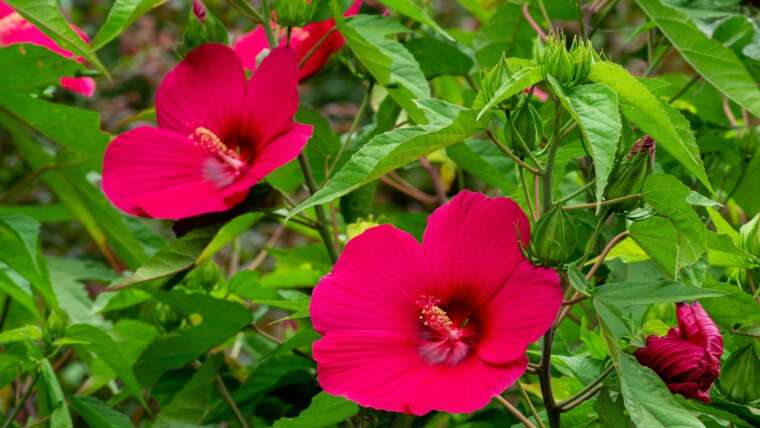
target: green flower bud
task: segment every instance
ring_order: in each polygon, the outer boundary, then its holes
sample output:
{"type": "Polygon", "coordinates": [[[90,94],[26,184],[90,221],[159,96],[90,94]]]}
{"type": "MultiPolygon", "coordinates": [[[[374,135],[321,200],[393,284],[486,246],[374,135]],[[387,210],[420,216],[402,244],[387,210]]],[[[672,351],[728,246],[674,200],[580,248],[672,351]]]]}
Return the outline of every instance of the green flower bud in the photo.
{"type": "Polygon", "coordinates": [[[65,315],[61,314],[56,311],[52,311],[46,321],[45,326],[46,336],[46,340],[50,342],[54,341],[57,338],[64,336],[67,325],[67,321],[65,315]]]}
{"type": "MultiPolygon", "coordinates": [[[[614,165],[610,179],[605,190],[605,199],[613,199],[632,194],[639,193],[642,189],[647,177],[651,174],[653,169],[656,149],[656,143],[651,137],[645,136],[636,141],[629,152],[614,165]]],[[[641,199],[630,199],[632,200],[613,205],[612,208],[619,211],[629,211],[638,207],[641,203],[641,199]]]]}
{"type": "Polygon", "coordinates": [[[752,403],[760,399],[760,353],[757,348],[760,347],[760,343],[753,341],[741,349],[733,353],[723,365],[718,383],[719,390],[728,397],[731,401],[739,403],[752,403]]]}
{"type": "Polygon", "coordinates": [[[571,218],[568,214],[560,205],[556,205],[554,208],[543,214],[536,224],[531,241],[531,254],[536,260],[540,264],[544,266],[557,266],[568,260],[571,256],[575,247],[575,229],[571,218]]]}
{"type": "MultiPolygon", "coordinates": [[[[495,66],[487,70],[482,70],[480,76],[480,90],[473,104],[473,108],[482,108],[493,98],[497,90],[506,79],[508,79],[509,75],[505,60],[503,57],[495,66]]],[[[510,101],[498,105],[497,108],[502,109],[510,107],[510,101]]]]}
{"type": "Polygon", "coordinates": [[[579,41],[576,38],[571,49],[571,55],[573,58],[573,78],[571,84],[578,84],[583,82],[587,77],[590,71],[591,66],[594,61],[594,51],[590,41],[586,40],[584,41],[579,41]]]}
{"type": "Polygon", "coordinates": [[[532,104],[526,100],[521,108],[518,109],[511,117],[511,125],[509,128],[507,138],[513,151],[520,156],[527,155],[526,150],[533,151],[537,146],[541,139],[543,131],[543,123],[540,114],[532,104]]]}
{"type": "Polygon", "coordinates": [[[760,214],[758,214],[747,223],[745,223],[740,229],[740,246],[749,253],[757,257],[760,257],[760,214]]]}
{"type": "Polygon", "coordinates": [[[310,22],[317,8],[318,2],[314,0],[275,0],[273,6],[278,24],[284,27],[302,27],[310,22]]]}
{"type": "Polygon", "coordinates": [[[585,80],[590,70],[591,65],[594,60],[594,52],[592,47],[590,41],[581,41],[574,39],[571,47],[568,51],[565,35],[561,34],[556,34],[548,37],[542,51],[538,54],[538,60],[539,64],[543,65],[543,71],[545,75],[550,75],[563,85],[573,85],[581,83],[585,80]]]}

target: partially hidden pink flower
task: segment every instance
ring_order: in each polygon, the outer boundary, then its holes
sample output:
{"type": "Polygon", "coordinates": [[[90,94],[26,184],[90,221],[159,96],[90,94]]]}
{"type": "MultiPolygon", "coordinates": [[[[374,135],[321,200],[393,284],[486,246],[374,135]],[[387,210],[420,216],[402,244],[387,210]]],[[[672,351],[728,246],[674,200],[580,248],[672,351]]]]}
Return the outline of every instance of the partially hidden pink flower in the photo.
{"type": "Polygon", "coordinates": [[[639,362],[655,371],[667,385],[671,392],[683,395],[684,397],[697,399],[706,403],[710,402],[709,389],[720,373],[720,358],[723,352],[723,342],[718,328],[699,303],[677,303],[677,313],[678,327],[671,328],[666,336],[648,336],[646,342],[646,346],[637,350],[635,355],[639,362]]]}
{"type": "Polygon", "coordinates": [[[232,49],[223,45],[207,44],[195,49],[164,78],[157,91],[156,108],[158,127],[139,127],[119,135],[106,149],[103,167],[103,190],[112,203],[129,214],[155,218],[178,219],[211,212],[225,211],[241,201],[247,194],[250,188],[273,170],[297,157],[312,133],[312,127],[293,122],[298,106],[297,58],[291,49],[283,48],[274,49],[247,82],[241,62],[232,49]]]}
{"type": "MultiPolygon", "coordinates": [[[[337,31],[334,19],[330,18],[326,20],[308,24],[302,28],[293,28],[291,32],[291,38],[289,46],[294,49],[300,62],[309,55],[308,59],[300,66],[298,76],[301,81],[317,73],[327,63],[331,56],[345,44],[345,38],[337,31]],[[312,51],[317,46],[316,50],[312,51]]],[[[265,50],[269,48],[268,42],[263,27],[260,26],[238,39],[233,47],[246,68],[250,70],[255,70],[258,56],[265,50]]],[[[343,16],[352,16],[357,14],[362,5],[362,0],[356,0],[343,16]]],[[[285,31],[280,31],[280,47],[287,43],[285,31]]]]}
{"type": "Polygon", "coordinates": [[[350,240],[331,273],[322,278],[314,290],[310,308],[313,327],[324,336],[313,345],[319,383],[327,393],[345,397],[362,405],[378,409],[422,415],[432,410],[466,413],[480,409],[523,374],[527,367],[526,348],[550,328],[561,305],[561,291],[558,275],[552,270],[533,266],[522,254],[520,245],[527,245],[530,233],[528,220],[517,204],[508,198],[488,198],[479,193],[463,191],[430,215],[421,245],[413,236],[389,225],[377,226],[350,240]]]}
{"type": "MultiPolygon", "coordinates": [[[[47,48],[51,51],[66,58],[73,58],[75,54],[64,49],[53,40],[19,14],[4,1],[0,0],[0,47],[5,47],[16,44],[31,44],[47,48]]],[[[62,77],[60,81],[61,86],[70,91],[89,97],[93,95],[95,88],[95,80],[90,77],[62,77]]],[[[70,23],[71,28],[78,34],[83,41],[89,42],[88,36],[80,29],[70,23]]],[[[75,57],[76,61],[83,63],[84,59],[80,57],[75,57]]]]}

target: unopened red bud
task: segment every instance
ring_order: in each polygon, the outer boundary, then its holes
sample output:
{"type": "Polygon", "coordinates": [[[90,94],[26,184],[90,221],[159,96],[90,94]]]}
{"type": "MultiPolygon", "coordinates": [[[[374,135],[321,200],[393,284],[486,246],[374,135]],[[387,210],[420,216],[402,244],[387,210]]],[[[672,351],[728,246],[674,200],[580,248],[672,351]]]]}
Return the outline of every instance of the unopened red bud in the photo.
{"type": "Polygon", "coordinates": [[[205,5],[202,0],[193,0],[192,10],[197,19],[202,23],[204,23],[206,17],[207,11],[205,5]]]}

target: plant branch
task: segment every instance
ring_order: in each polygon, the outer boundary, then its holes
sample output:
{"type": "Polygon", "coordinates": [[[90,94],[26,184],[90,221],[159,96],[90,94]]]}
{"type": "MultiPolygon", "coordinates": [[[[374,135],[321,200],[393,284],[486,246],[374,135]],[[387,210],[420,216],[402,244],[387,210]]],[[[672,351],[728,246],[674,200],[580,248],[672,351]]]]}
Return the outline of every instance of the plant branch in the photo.
{"type": "Polygon", "coordinates": [[[603,386],[603,381],[614,369],[614,365],[611,365],[601,373],[600,376],[584,387],[583,389],[573,396],[559,403],[558,407],[561,412],[567,412],[595,395],[603,386]]]}
{"type": "Polygon", "coordinates": [[[263,11],[263,15],[261,18],[261,24],[264,29],[270,49],[275,49],[277,46],[277,42],[270,24],[271,14],[269,4],[269,0],[262,0],[261,2],[263,11]]]}
{"type": "Polygon", "coordinates": [[[530,410],[532,415],[540,427],[541,428],[545,428],[544,424],[531,400],[527,393],[527,392],[521,382],[518,379],[517,384],[519,389],[520,389],[523,399],[530,410]]]}
{"type": "Polygon", "coordinates": [[[692,86],[698,81],[700,80],[701,76],[697,74],[691,78],[687,84],[686,84],[675,94],[668,100],[668,103],[671,104],[679,98],[688,91],[688,89],[692,86]]]}
{"type": "Polygon", "coordinates": [[[248,428],[252,427],[249,425],[239,409],[220,375],[217,374],[215,378],[218,389],[225,403],[229,406],[233,413],[236,419],[242,428],[248,428]]]}
{"type": "Polygon", "coordinates": [[[396,175],[397,174],[390,174],[380,177],[380,181],[417,201],[426,206],[434,207],[436,203],[436,198],[414,187],[396,175]]]}
{"type": "Polygon", "coordinates": [[[541,391],[549,422],[550,428],[560,428],[560,423],[559,414],[553,395],[551,383],[551,358],[554,329],[550,328],[543,337],[543,343],[541,361],[538,373],[541,391]]]}
{"type": "Polygon", "coordinates": [[[530,428],[536,428],[534,424],[530,422],[530,420],[526,417],[515,407],[510,402],[500,395],[498,395],[495,397],[504,407],[508,411],[520,421],[525,427],[530,428]]]}
{"type": "Polygon", "coordinates": [[[542,172],[538,169],[526,163],[507,147],[499,141],[496,138],[490,130],[485,131],[491,140],[497,147],[501,152],[523,168],[529,171],[534,175],[542,175],[542,172]]]}
{"type": "Polygon", "coordinates": [[[528,3],[525,3],[522,9],[522,13],[524,17],[531,27],[536,33],[540,38],[542,42],[546,42],[547,36],[543,30],[535,21],[530,14],[529,7],[528,3]]]}
{"type": "MultiPolygon", "coordinates": [[[[323,205],[318,205],[314,206],[317,217],[318,223],[318,231],[324,243],[330,258],[334,264],[337,260],[337,252],[332,239],[324,209],[323,205]]],[[[298,158],[306,183],[310,195],[316,194],[317,188],[305,151],[303,151],[299,154],[298,158]]]]}
{"type": "Polygon", "coordinates": [[[419,157],[419,161],[421,165],[427,172],[431,180],[433,187],[435,190],[437,202],[440,206],[446,203],[447,199],[445,188],[441,179],[440,175],[426,157],[419,157]]]}
{"type": "Polygon", "coordinates": [[[627,195],[620,197],[611,199],[599,202],[586,203],[580,204],[563,206],[562,208],[565,210],[571,210],[591,208],[596,208],[599,206],[605,206],[614,205],[618,203],[627,201],[639,198],[643,195],[640,193],[636,193],[634,194],[627,195]]]}
{"type": "Polygon", "coordinates": [[[337,31],[337,27],[334,26],[318,40],[318,41],[304,56],[298,63],[298,67],[301,68],[319,49],[332,34],[337,31]]]}

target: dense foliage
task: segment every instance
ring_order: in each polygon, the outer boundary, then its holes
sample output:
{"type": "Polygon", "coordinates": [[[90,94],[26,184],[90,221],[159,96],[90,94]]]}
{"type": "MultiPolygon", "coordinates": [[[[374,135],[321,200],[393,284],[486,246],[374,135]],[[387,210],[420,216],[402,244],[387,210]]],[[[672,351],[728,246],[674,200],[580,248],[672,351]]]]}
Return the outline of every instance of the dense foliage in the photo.
{"type": "MultiPolygon", "coordinates": [[[[387,427],[747,427],[760,426],[760,183],[760,12],[754,1],[732,0],[207,0],[114,0],[0,0],[0,409],[2,428],[19,427],[387,427]],[[355,326],[321,295],[349,269],[365,272],[369,282],[395,287],[405,250],[400,239],[372,247],[368,236],[405,236],[385,224],[463,253],[457,275],[491,275],[500,252],[515,249],[503,262],[526,262],[522,292],[514,321],[487,324],[484,311],[498,318],[497,294],[470,313],[476,328],[515,328],[515,342],[541,337],[508,361],[523,361],[518,374],[479,411],[457,414],[477,388],[437,379],[445,404],[416,407],[405,394],[413,377],[392,380],[399,393],[364,401],[356,378],[332,382],[312,345],[334,324],[351,331],[355,326]],[[550,286],[562,287],[561,309],[539,314],[550,303],[550,286]],[[506,217],[480,217],[479,203],[510,211],[506,217]],[[482,247],[456,246],[480,225],[482,247]],[[203,113],[223,116],[225,127],[195,121],[203,113]],[[466,201],[476,201],[456,222],[444,223],[466,201]],[[190,173],[186,163],[199,159],[204,168],[190,173]],[[234,97],[240,108],[226,111],[227,97],[234,97]],[[535,338],[524,332],[542,326],[535,338]]],[[[457,309],[427,294],[419,302],[420,334],[441,333],[460,345],[457,309]]],[[[390,297],[380,290],[351,299],[344,309],[373,314],[390,297]]],[[[423,364],[453,366],[474,355],[431,354],[420,348],[423,364]]]]}

